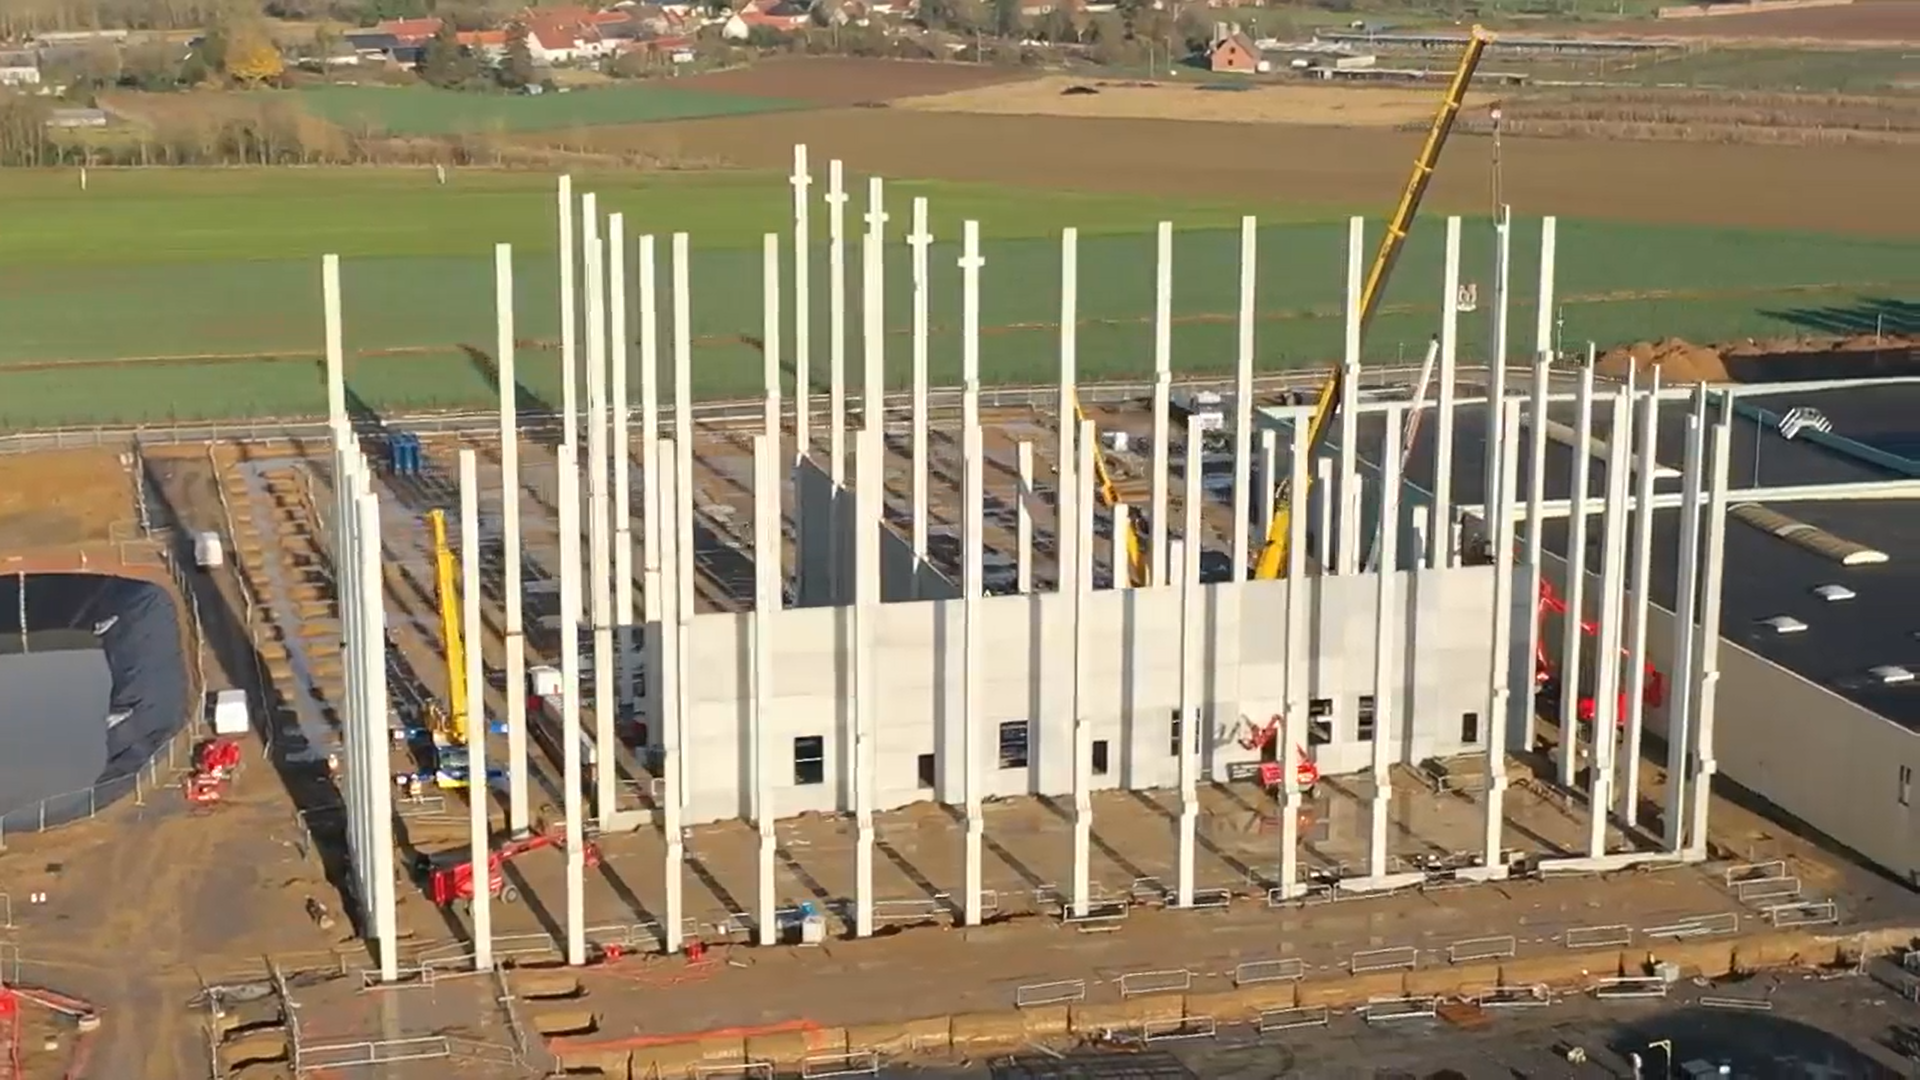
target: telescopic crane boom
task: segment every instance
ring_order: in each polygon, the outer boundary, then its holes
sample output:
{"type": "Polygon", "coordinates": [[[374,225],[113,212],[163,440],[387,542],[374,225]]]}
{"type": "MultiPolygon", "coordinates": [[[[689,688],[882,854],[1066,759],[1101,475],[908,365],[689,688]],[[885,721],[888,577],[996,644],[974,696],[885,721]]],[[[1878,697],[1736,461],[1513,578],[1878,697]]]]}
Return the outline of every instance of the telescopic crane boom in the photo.
{"type": "Polygon", "coordinates": [[[464,695],[465,663],[460,606],[454,556],[449,543],[445,512],[435,508],[428,513],[435,564],[436,585],[441,635],[448,680],[447,708],[435,726],[435,740],[455,746],[466,746],[468,739],[468,705],[464,695]]]}
{"type": "MultiPolygon", "coordinates": [[[[1370,267],[1360,298],[1358,318],[1362,340],[1381,300],[1463,103],[1473,76],[1493,35],[1477,25],[1468,36],[1463,54],[1370,267]]],[[[1275,489],[1275,509],[1253,572],[1257,580],[1272,580],[1283,575],[1287,561],[1291,511],[1290,481],[1282,480],[1275,489]]],[[[1340,401],[1344,369],[1337,366],[1323,386],[1308,428],[1307,451],[1310,458],[1322,443],[1340,401]]]]}

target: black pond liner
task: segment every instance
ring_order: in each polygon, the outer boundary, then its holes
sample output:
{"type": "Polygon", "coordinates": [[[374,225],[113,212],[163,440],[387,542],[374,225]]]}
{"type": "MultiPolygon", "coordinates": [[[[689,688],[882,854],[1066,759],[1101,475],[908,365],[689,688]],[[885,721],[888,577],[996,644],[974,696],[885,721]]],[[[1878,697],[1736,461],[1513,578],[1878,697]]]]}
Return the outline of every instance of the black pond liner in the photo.
{"type": "Polygon", "coordinates": [[[137,579],[90,573],[0,574],[0,830],[29,832],[83,818],[136,790],[139,773],[187,722],[197,703],[188,701],[188,682],[176,604],[163,587],[137,579]]]}

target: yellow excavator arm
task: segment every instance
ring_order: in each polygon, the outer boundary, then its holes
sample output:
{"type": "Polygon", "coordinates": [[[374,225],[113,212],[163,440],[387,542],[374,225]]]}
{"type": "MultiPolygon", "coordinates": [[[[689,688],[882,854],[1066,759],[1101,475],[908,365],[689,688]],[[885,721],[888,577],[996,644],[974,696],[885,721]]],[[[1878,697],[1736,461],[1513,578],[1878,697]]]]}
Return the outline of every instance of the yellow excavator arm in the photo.
{"type": "MultiPolygon", "coordinates": [[[[1473,76],[1493,35],[1477,25],[1470,33],[1464,51],[1370,267],[1358,306],[1362,338],[1381,300],[1463,103],[1473,76]]],[[[1286,569],[1291,511],[1289,481],[1283,480],[1276,486],[1275,505],[1267,535],[1254,567],[1254,577],[1259,580],[1272,580],[1282,575],[1286,569]]],[[[1341,396],[1342,369],[1337,366],[1323,387],[1308,432],[1308,451],[1311,455],[1322,443],[1341,396]]]]}
{"type": "Polygon", "coordinates": [[[444,730],[434,733],[455,745],[464,746],[468,740],[468,705],[464,694],[465,662],[455,558],[449,544],[445,512],[435,508],[428,514],[434,553],[437,597],[448,685],[447,708],[444,718],[444,730]]]}
{"type": "MultiPolygon", "coordinates": [[[[1146,587],[1151,581],[1149,570],[1132,517],[1135,512],[1130,506],[1124,520],[1116,520],[1113,524],[1116,537],[1124,547],[1128,565],[1127,571],[1134,587],[1146,587]]],[[[1104,451],[1096,444],[1092,454],[1095,467],[1098,494],[1103,507],[1110,510],[1119,503],[1118,494],[1106,463],[1104,451]]],[[[1086,416],[1076,397],[1074,404],[1077,423],[1084,424],[1086,416]]],[[[1120,568],[1114,567],[1117,576],[1120,568]]]]}

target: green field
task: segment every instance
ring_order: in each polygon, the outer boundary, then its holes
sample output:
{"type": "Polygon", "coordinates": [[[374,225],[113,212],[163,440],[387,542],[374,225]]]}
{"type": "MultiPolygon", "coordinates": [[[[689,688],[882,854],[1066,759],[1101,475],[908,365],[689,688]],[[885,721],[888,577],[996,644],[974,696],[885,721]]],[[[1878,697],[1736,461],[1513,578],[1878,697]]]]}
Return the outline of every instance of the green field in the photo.
{"type": "Polygon", "coordinates": [[[533,95],[455,93],[424,86],[319,86],[293,91],[262,91],[259,98],[293,100],[308,112],[352,131],[375,131],[408,136],[469,134],[491,131],[529,131],[740,115],[809,107],[803,103],[684,89],[656,81],[640,85],[626,85],[533,95]]]}
{"type": "MultiPolygon", "coordinates": [[[[195,418],[310,414],[321,410],[319,260],[328,251],[343,256],[345,326],[354,392],[373,408],[391,410],[485,405],[493,390],[461,345],[492,351],[492,244],[515,244],[523,383],[534,396],[555,397],[558,312],[551,177],[459,170],[441,187],[428,170],[223,171],[96,171],[84,195],[65,173],[0,173],[0,195],[11,211],[0,245],[0,428],[195,418]]],[[[905,235],[912,196],[927,196],[933,211],[932,354],[936,381],[957,381],[960,220],[979,218],[984,239],[982,376],[994,382],[1047,382],[1056,362],[1060,225],[1080,227],[1080,366],[1085,378],[1122,378],[1151,372],[1154,220],[1176,221],[1175,365],[1185,372],[1227,371],[1234,353],[1239,215],[1261,216],[1258,357],[1263,368],[1323,364],[1340,349],[1346,207],[1174,204],[1148,197],[1054,193],[946,183],[889,183],[887,286],[890,382],[905,381],[911,287],[905,235]]],[[[1790,334],[1867,309],[1875,299],[1920,297],[1920,243],[1562,220],[1559,268],[1563,341],[1610,344],[1671,335],[1706,341],[1790,334]]],[[[691,233],[695,390],[702,397],[750,396],[760,385],[760,236],[788,227],[790,189],[775,175],[623,174],[577,178],[636,232],[660,233],[661,306],[666,310],[668,232],[691,233]]],[[[1368,360],[1416,359],[1437,325],[1443,228],[1433,219],[1416,230],[1368,343],[1368,360]]],[[[1538,222],[1516,224],[1512,329],[1516,352],[1532,346],[1538,222]]],[[[824,242],[814,249],[813,378],[827,376],[827,258],[824,242]]],[[[1467,222],[1462,276],[1491,296],[1491,231],[1483,220],[1467,222]]],[[[858,244],[848,244],[849,358],[859,363],[858,244]]],[[[1477,356],[1489,325],[1484,311],[1463,320],[1463,354],[1477,356]]],[[[850,235],[860,230],[865,187],[848,208],[850,235]]],[[[814,236],[825,241],[826,208],[815,202],[814,236]]]]}

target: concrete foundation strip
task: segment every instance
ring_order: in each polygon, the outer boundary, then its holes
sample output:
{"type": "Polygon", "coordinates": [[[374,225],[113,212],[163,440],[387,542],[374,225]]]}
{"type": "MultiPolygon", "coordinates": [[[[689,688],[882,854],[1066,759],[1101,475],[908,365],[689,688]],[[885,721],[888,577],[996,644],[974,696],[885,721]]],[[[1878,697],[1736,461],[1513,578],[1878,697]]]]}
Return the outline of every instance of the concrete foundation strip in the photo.
{"type": "Polygon", "coordinates": [[[855,1052],[812,1055],[802,1060],[800,1076],[805,1079],[865,1075],[877,1075],[880,1065],[877,1053],[870,1051],[853,1051],[855,1052]]]}
{"type": "Polygon", "coordinates": [[[1698,999],[1698,1004],[1704,1007],[1737,1010],[1768,1012],[1773,1010],[1773,1004],[1769,999],[1722,996],[1703,996],[1698,999]]]}
{"type": "Polygon", "coordinates": [[[1631,946],[1634,932],[1631,927],[1621,924],[1598,926],[1570,927],[1563,936],[1563,945],[1569,950],[1609,947],[1631,946]]]}
{"type": "Polygon", "coordinates": [[[1456,941],[1447,946],[1448,961],[1455,964],[1465,961],[1513,958],[1517,952],[1517,939],[1512,936],[1497,936],[1456,941]]]}
{"type": "Polygon", "coordinates": [[[1296,958],[1241,962],[1236,965],[1232,977],[1235,987],[1274,982],[1298,982],[1306,976],[1306,966],[1303,960],[1296,958]]]}
{"type": "Polygon", "coordinates": [[[1594,997],[1609,1000],[1656,998],[1667,997],[1668,985],[1665,980],[1654,977],[1621,977],[1598,980],[1591,988],[1594,997]]]}
{"type": "Polygon", "coordinates": [[[1666,938],[1681,939],[1738,933],[1739,927],[1739,915],[1732,912],[1722,912],[1688,917],[1670,924],[1642,928],[1639,933],[1646,938],[1666,938]]]}
{"type": "Polygon", "coordinates": [[[1074,979],[1023,985],[1018,987],[1015,994],[1016,1007],[1024,1008],[1045,1005],[1082,1002],[1086,998],[1087,984],[1085,979],[1074,979]]]}
{"type": "Polygon", "coordinates": [[[1192,972],[1184,969],[1135,972],[1120,975],[1117,987],[1122,998],[1126,999],[1146,994],[1188,991],[1191,987],[1193,980],[1192,972]]]}
{"type": "Polygon", "coordinates": [[[1369,1025],[1415,1019],[1430,1019],[1436,1016],[1439,1002],[1438,997],[1426,996],[1409,996],[1405,997],[1383,997],[1369,998],[1361,1011],[1364,1019],[1369,1025]]]}
{"type": "Polygon", "coordinates": [[[1349,973],[1358,975],[1366,972],[1415,969],[1418,965],[1418,950],[1412,947],[1401,946],[1359,951],[1352,954],[1349,961],[1349,973]]]}
{"type": "Polygon", "coordinates": [[[1199,1038],[1213,1038],[1218,1033],[1215,1018],[1204,1016],[1190,1016],[1190,1017],[1143,1021],[1140,1030],[1143,1041],[1148,1043],[1199,1038]]]}
{"type": "Polygon", "coordinates": [[[1261,1011],[1256,1020],[1256,1030],[1262,1034],[1280,1031],[1327,1026],[1330,1021],[1330,1008],[1324,1005],[1314,1005],[1261,1011]]]}

